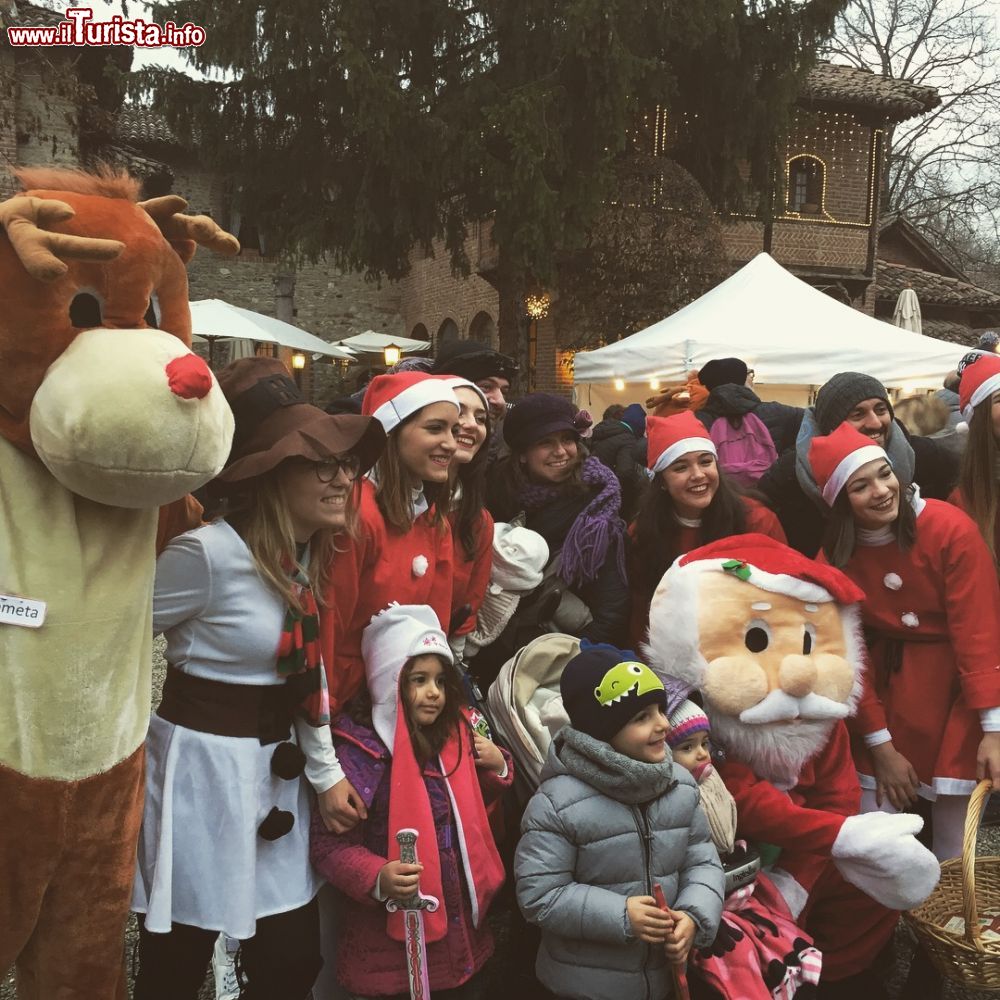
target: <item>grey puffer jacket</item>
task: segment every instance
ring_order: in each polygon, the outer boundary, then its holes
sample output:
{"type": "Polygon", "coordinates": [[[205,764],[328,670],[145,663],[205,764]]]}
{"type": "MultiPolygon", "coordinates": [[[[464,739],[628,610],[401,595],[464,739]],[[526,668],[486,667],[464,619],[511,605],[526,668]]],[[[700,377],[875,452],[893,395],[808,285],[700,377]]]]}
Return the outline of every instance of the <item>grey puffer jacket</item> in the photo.
{"type": "Polygon", "coordinates": [[[723,873],[699,799],[698,787],[684,768],[673,768],[669,755],[663,764],[642,763],[619,754],[606,744],[566,725],[553,742],[540,784],[524,815],[515,864],[517,900],[527,920],[540,926],[543,935],[535,970],[544,985],[559,996],[591,1000],[661,1000],[669,994],[669,969],[663,951],[633,938],[625,907],[628,896],[650,895],[654,880],[661,885],[669,906],[687,912],[697,924],[695,946],[709,946],[715,937],[723,902],[723,873]]]}

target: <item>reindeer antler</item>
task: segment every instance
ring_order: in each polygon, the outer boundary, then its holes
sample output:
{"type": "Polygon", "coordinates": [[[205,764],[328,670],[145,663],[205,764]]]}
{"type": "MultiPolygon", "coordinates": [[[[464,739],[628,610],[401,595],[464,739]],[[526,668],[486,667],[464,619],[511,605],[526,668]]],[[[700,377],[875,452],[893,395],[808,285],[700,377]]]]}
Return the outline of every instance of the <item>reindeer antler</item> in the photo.
{"type": "Polygon", "coordinates": [[[239,253],[240,245],[236,238],[222,229],[213,219],[204,215],[191,216],[182,214],[188,206],[186,200],[176,195],[166,195],[138,203],[151,217],[157,224],[167,241],[190,240],[225,256],[231,256],[239,253]]]}
{"type": "Polygon", "coordinates": [[[124,250],[124,244],[119,241],[70,235],[47,231],[44,227],[72,218],[76,214],[70,205],[58,200],[24,196],[17,196],[0,204],[0,223],[6,230],[7,236],[22,264],[31,276],[42,281],[52,281],[66,274],[68,267],[61,258],[100,261],[114,259],[124,250]]]}

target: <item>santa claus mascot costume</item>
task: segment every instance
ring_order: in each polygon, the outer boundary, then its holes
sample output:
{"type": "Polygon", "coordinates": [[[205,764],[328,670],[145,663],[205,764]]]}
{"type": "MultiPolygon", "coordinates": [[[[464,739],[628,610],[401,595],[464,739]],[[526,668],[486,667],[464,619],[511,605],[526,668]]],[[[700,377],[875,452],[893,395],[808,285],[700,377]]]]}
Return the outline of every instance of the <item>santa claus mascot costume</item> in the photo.
{"type": "Polygon", "coordinates": [[[661,580],[651,602],[648,652],[650,665],[666,679],[700,693],[719,754],[718,769],[737,804],[738,835],[761,846],[763,856],[774,858],[770,874],[799,924],[812,935],[824,955],[822,996],[872,999],[886,995],[870,967],[892,936],[899,910],[911,908],[927,897],[939,878],[939,863],[914,837],[923,823],[916,815],[859,814],[860,792],[844,722],[860,697],[863,656],[857,605],[864,595],[841,571],[820,564],[761,534],[748,534],[717,541],[680,557],[661,580]]]}
{"type": "Polygon", "coordinates": [[[170,195],[139,203],[137,182],[124,175],[38,169],[19,175],[27,191],[0,204],[0,869],[0,980],[14,963],[20,1000],[115,1000],[126,996],[122,973],[123,937],[135,867],[135,845],[142,814],[143,748],[150,710],[152,589],[159,507],[175,502],[174,532],[188,527],[184,495],[213,477],[229,455],[234,417],[206,364],[191,352],[186,266],[198,243],[224,253],[236,253],[239,244],[207,217],[183,215],[184,199],[170,195]]]}

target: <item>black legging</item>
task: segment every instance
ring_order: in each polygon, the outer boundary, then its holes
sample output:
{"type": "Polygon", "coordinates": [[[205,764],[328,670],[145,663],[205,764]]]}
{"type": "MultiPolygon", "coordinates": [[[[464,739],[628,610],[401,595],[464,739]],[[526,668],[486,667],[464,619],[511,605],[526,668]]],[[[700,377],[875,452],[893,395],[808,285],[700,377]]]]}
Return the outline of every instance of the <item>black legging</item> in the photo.
{"type": "MultiPolygon", "coordinates": [[[[257,920],[255,936],[241,943],[241,964],[247,983],[240,1000],[306,1000],[322,965],[320,953],[318,907],[315,899],[303,907],[257,920]]],[[[139,969],[135,985],[134,1000],[196,1000],[205,979],[218,932],[181,924],[173,923],[171,933],[161,934],[147,931],[141,914],[139,920],[139,969]]]]}

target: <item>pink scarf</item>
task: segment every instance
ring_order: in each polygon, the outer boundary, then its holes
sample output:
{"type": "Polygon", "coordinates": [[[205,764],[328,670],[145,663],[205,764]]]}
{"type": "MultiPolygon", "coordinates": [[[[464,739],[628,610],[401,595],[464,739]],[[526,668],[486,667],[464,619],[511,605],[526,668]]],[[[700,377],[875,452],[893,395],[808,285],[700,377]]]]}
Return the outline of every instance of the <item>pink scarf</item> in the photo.
{"type": "MultiPolygon", "coordinates": [[[[473,924],[478,928],[505,878],[504,870],[491,831],[472,753],[471,737],[462,738],[453,731],[440,755],[441,779],[446,784],[457,829],[459,851],[472,907],[473,924]]],[[[420,892],[439,899],[440,905],[434,913],[424,911],[424,930],[427,943],[440,940],[447,935],[448,919],[443,894],[440,860],[430,801],[424,782],[423,772],[414,753],[401,699],[397,706],[390,789],[388,860],[399,860],[399,848],[394,836],[399,829],[412,828],[418,830],[417,850],[419,862],[424,866],[420,881],[420,892]]],[[[403,913],[387,914],[387,932],[390,938],[401,942],[405,940],[403,913]]],[[[469,721],[463,708],[463,725],[469,721]]],[[[471,723],[464,733],[471,733],[471,723]]]]}

